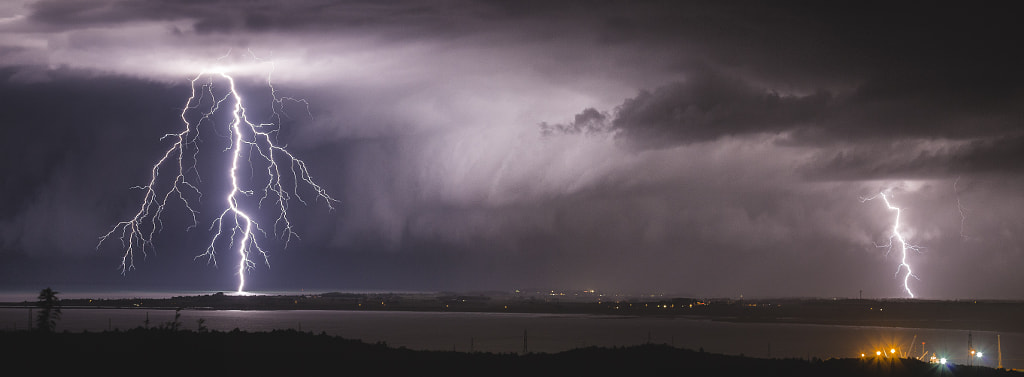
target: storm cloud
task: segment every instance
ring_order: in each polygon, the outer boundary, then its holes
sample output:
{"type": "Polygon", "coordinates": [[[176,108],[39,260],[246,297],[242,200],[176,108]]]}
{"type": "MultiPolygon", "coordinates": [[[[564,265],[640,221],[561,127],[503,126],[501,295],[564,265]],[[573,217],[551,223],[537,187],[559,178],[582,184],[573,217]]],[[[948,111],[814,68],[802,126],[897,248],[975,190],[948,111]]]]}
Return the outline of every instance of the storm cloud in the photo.
{"type": "MultiPolygon", "coordinates": [[[[191,77],[212,66],[232,67],[245,92],[266,97],[268,77],[279,95],[307,99],[310,108],[289,110],[279,136],[339,202],[333,213],[316,205],[292,207],[300,242],[271,252],[271,267],[253,270],[253,289],[311,288],[432,290],[555,287],[674,293],[704,296],[854,296],[901,296],[894,256],[874,246],[887,238],[893,215],[878,203],[858,200],[886,190],[905,211],[904,232],[926,251],[912,256],[920,297],[1022,297],[1014,288],[1024,282],[1012,267],[1024,262],[1020,161],[1024,155],[1024,80],[1020,25],[1008,9],[879,3],[612,2],[522,2],[456,1],[439,3],[350,1],[25,1],[0,5],[0,88],[4,181],[0,212],[1,284],[11,288],[55,281],[123,287],[230,286],[230,273],[192,260],[205,243],[220,193],[204,194],[198,228],[186,232],[181,208],[170,208],[153,252],[123,278],[115,269],[121,253],[116,242],[96,249],[97,238],[137,208],[138,190],[166,143],[160,137],[179,128],[191,77]]],[[[214,187],[224,166],[216,157],[226,142],[210,132],[201,147],[214,158],[196,166],[200,176],[214,187]]]]}

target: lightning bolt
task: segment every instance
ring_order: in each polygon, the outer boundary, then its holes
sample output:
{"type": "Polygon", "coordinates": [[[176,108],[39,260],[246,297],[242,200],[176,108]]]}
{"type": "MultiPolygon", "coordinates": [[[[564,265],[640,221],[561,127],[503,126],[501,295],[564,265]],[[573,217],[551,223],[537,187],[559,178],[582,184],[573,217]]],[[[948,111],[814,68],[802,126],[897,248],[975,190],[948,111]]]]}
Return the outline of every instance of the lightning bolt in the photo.
{"type": "Polygon", "coordinates": [[[214,115],[229,111],[228,145],[224,150],[231,158],[226,174],[231,188],[224,198],[225,208],[210,224],[211,240],[204,252],[195,256],[193,260],[206,259],[208,264],[217,265],[218,244],[225,238],[229,248],[234,248],[239,258],[237,273],[239,279],[238,292],[243,292],[245,285],[245,273],[256,266],[254,259],[259,258],[269,267],[269,254],[259,243],[255,233],[259,231],[266,239],[268,235],[255,216],[268,203],[276,214],[272,227],[274,236],[283,240],[285,249],[293,237],[298,238],[288,214],[289,205],[294,199],[308,206],[307,201],[299,194],[300,188],[313,191],[316,200],[323,199],[331,211],[336,201],[313,178],[305,163],[276,142],[286,101],[307,105],[307,101],[286,97],[279,97],[271,82],[272,68],[265,79],[271,93],[270,122],[255,123],[249,119],[243,98],[227,69],[209,69],[201,72],[191,79],[191,93],[180,115],[184,128],[179,132],[164,135],[160,140],[170,140],[171,144],[150,170],[149,181],[146,185],[132,187],[145,191],[137,212],[129,219],[118,223],[107,233],[99,238],[97,249],[112,236],[118,237],[124,250],[120,265],[122,274],[135,268],[134,262],[137,252],[146,256],[147,249],[154,250],[153,236],[163,228],[162,214],[172,202],[181,202],[192,220],[185,230],[190,230],[198,225],[197,205],[202,196],[199,186],[201,180],[197,167],[199,157],[200,129],[214,127],[214,115]],[[244,164],[249,168],[248,185],[239,178],[244,164]],[[172,169],[173,178],[161,174],[161,169],[172,169]],[[197,111],[199,120],[193,120],[197,111]]]}
{"type": "Polygon", "coordinates": [[[877,247],[887,249],[887,256],[898,242],[901,255],[901,260],[899,265],[895,274],[898,277],[901,271],[905,271],[903,278],[903,287],[906,292],[911,298],[915,297],[909,286],[909,281],[910,277],[918,278],[913,273],[911,267],[907,262],[908,250],[920,251],[921,247],[908,243],[904,236],[900,232],[900,220],[902,210],[898,207],[893,206],[885,192],[881,192],[878,194],[868,198],[863,197],[860,199],[862,203],[879,198],[881,198],[888,209],[895,212],[895,216],[890,236],[888,242],[880,245],[876,244],[877,247]]]}
{"type": "Polygon", "coordinates": [[[959,175],[955,180],[953,184],[953,189],[957,204],[957,209],[959,213],[961,218],[960,229],[961,240],[967,240],[967,237],[964,232],[965,227],[966,215],[966,210],[963,206],[960,199],[959,192],[957,186],[961,178],[959,175]]]}

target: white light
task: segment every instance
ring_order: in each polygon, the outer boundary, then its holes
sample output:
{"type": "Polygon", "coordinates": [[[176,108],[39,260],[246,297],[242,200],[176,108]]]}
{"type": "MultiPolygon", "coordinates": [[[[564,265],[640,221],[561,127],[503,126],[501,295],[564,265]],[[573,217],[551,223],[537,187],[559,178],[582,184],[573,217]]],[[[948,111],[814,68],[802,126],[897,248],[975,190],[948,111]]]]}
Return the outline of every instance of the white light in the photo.
{"type": "Polygon", "coordinates": [[[946,358],[941,358],[940,361],[941,364],[946,364],[947,360],[946,358]]]}
{"type": "Polygon", "coordinates": [[[889,199],[885,192],[869,198],[861,198],[861,203],[881,197],[888,209],[895,212],[895,217],[892,229],[892,233],[887,244],[877,246],[891,251],[894,246],[893,241],[894,237],[899,243],[901,252],[901,261],[897,269],[896,275],[899,275],[900,271],[905,271],[903,278],[903,287],[906,292],[911,298],[915,297],[909,287],[909,277],[915,277],[907,260],[908,249],[917,251],[921,248],[908,242],[900,232],[900,227],[901,209],[890,204],[889,199]]]}
{"type": "Polygon", "coordinates": [[[981,352],[977,352],[977,357],[982,357],[983,355],[983,353],[981,352]]]}
{"type": "MultiPolygon", "coordinates": [[[[239,260],[237,272],[239,283],[237,292],[244,295],[245,273],[256,266],[253,256],[260,257],[269,267],[269,256],[256,240],[256,232],[268,237],[268,231],[283,241],[285,249],[296,234],[293,230],[288,211],[292,201],[308,204],[299,193],[300,185],[312,191],[311,198],[324,201],[331,211],[336,200],[314,181],[304,162],[280,145],[277,139],[285,100],[309,107],[305,100],[278,96],[267,73],[266,83],[271,96],[269,123],[254,123],[247,116],[246,104],[228,71],[237,71],[237,67],[215,66],[191,78],[191,93],[180,115],[183,130],[178,133],[169,133],[161,137],[172,142],[151,169],[149,183],[135,188],[144,190],[145,194],[137,212],[131,219],[117,223],[98,241],[97,248],[112,236],[119,238],[124,249],[120,268],[123,274],[134,268],[134,258],[137,252],[145,253],[147,248],[153,249],[154,234],[164,227],[161,216],[170,202],[181,202],[191,219],[186,231],[198,226],[198,211],[193,207],[203,195],[198,185],[200,179],[196,170],[200,129],[212,127],[214,113],[226,112],[232,115],[227,131],[230,141],[223,152],[231,152],[231,164],[223,174],[232,184],[224,197],[224,209],[210,224],[209,231],[214,233],[206,250],[193,259],[205,259],[216,267],[216,244],[226,238],[230,246],[236,247],[239,260]],[[252,215],[260,213],[251,207],[261,208],[272,206],[277,216],[268,227],[261,226],[252,215]],[[254,186],[252,180],[240,181],[236,172],[244,168],[247,164],[251,174],[263,173],[254,186]],[[161,168],[171,167],[173,183],[162,185],[161,168]],[[214,79],[228,85],[215,95],[214,79]]],[[[260,60],[253,56],[248,68],[260,66],[260,60]]]]}

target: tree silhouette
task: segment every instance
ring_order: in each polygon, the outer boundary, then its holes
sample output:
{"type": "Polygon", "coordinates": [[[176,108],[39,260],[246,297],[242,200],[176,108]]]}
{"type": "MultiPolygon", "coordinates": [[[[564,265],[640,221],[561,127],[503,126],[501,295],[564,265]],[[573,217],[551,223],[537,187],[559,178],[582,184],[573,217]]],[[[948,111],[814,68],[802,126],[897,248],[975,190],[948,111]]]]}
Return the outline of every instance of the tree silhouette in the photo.
{"type": "Polygon", "coordinates": [[[51,332],[55,330],[56,325],[56,321],[60,319],[61,315],[61,307],[59,298],[57,298],[57,292],[48,287],[40,291],[38,298],[37,305],[40,309],[36,321],[37,329],[42,332],[51,332]]]}
{"type": "Polygon", "coordinates": [[[176,331],[180,329],[182,324],[181,325],[180,318],[181,314],[180,313],[182,309],[178,307],[175,312],[175,316],[173,321],[167,322],[159,326],[159,329],[163,330],[167,330],[176,331]]]}

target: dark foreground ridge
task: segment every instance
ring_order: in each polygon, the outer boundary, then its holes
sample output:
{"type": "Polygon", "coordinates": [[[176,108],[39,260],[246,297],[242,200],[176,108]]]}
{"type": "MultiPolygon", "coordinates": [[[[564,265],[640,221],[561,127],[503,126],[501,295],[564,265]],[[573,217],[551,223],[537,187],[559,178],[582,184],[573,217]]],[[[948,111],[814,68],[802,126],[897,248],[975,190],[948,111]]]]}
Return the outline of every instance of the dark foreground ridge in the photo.
{"type": "Polygon", "coordinates": [[[763,359],[707,353],[653,344],[616,348],[582,348],[554,354],[507,354],[428,351],[416,351],[320,334],[287,330],[269,332],[215,331],[200,332],[137,328],[131,330],[94,333],[46,333],[23,331],[0,332],[0,341],[8,369],[24,364],[51,374],[58,371],[92,372],[121,370],[131,374],[190,375],[343,375],[544,376],[870,376],[1024,376],[1020,373],[983,367],[931,364],[911,359],[886,359],[882,358],[811,360],[785,359],[763,359]]]}

